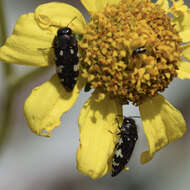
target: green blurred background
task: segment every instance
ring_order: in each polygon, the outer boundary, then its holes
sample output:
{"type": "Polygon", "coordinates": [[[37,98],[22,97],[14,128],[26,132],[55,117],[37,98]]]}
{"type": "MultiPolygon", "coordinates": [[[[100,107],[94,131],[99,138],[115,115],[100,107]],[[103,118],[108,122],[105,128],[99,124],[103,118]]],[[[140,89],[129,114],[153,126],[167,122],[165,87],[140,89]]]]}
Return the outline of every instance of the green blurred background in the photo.
{"type": "MultiPolygon", "coordinates": [[[[189,148],[190,144],[189,134],[189,128],[186,134],[182,139],[170,144],[165,148],[156,154],[154,159],[147,164],[141,165],[139,161],[141,152],[146,150],[147,145],[140,120],[136,119],[139,127],[139,138],[132,158],[129,164],[130,170],[122,173],[113,179],[108,175],[100,179],[92,180],[88,177],[81,174],[76,170],[76,164],[75,157],[79,141],[79,133],[77,123],[77,119],[83,104],[91,94],[82,92],[75,106],[69,112],[62,116],[62,125],[55,129],[51,138],[45,138],[34,135],[29,129],[26,123],[23,112],[23,104],[33,88],[38,85],[49,79],[53,72],[55,74],[55,67],[49,70],[39,71],[35,72],[35,68],[31,67],[13,65],[14,72],[16,72],[17,76],[22,77],[27,73],[34,72],[35,74],[30,76],[29,80],[23,78],[23,82],[14,93],[8,88],[8,79],[5,74],[5,65],[0,62],[0,115],[1,121],[4,119],[3,125],[0,129],[3,135],[4,139],[0,152],[0,190],[64,190],[68,189],[75,190],[81,189],[85,190],[89,189],[94,190],[110,190],[114,189],[123,190],[179,190],[185,190],[189,189],[190,181],[190,152],[189,148]]],[[[164,94],[167,99],[182,112],[187,122],[187,127],[189,127],[190,121],[190,81],[175,79],[170,85],[164,94]]],[[[17,18],[22,14],[33,11],[40,3],[51,2],[44,0],[32,0],[28,1],[24,0],[3,0],[3,5],[6,21],[7,35],[10,36],[17,18]]],[[[88,18],[87,12],[78,0],[62,0],[62,1],[73,5],[82,11],[87,20],[88,18]]],[[[130,105],[124,107],[124,115],[139,115],[137,108],[130,105]]],[[[186,0],[186,3],[190,6],[190,1],[186,0]]]]}

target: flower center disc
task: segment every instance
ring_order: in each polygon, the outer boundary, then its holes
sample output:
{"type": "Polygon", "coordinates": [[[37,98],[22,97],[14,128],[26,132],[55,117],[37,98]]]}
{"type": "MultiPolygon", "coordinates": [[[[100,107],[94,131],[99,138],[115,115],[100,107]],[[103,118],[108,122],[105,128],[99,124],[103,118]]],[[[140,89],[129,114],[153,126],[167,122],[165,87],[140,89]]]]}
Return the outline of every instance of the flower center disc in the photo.
{"type": "Polygon", "coordinates": [[[170,18],[160,6],[153,3],[148,0],[123,0],[117,5],[111,5],[92,15],[91,19],[84,35],[79,44],[81,51],[81,65],[82,75],[90,83],[92,88],[98,88],[112,97],[119,97],[122,101],[122,103],[127,103],[130,101],[137,105],[141,104],[145,98],[154,96],[159,92],[163,91],[173,79],[177,75],[176,71],[181,58],[182,49],[180,45],[182,41],[181,40],[178,33],[172,24],[170,18]]]}

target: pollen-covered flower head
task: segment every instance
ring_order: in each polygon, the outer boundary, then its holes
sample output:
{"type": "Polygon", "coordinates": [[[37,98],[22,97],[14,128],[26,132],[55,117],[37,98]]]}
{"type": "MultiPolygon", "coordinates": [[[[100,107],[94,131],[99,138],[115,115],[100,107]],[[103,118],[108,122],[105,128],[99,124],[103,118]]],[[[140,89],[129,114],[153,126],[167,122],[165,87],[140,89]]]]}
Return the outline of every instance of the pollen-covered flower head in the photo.
{"type": "Polygon", "coordinates": [[[86,78],[93,88],[99,88],[104,92],[108,93],[111,97],[115,96],[120,98],[124,104],[130,101],[138,105],[144,101],[147,97],[152,97],[164,90],[177,74],[178,67],[181,60],[181,54],[183,49],[181,46],[182,39],[172,23],[170,18],[162,8],[158,5],[146,0],[138,1],[140,0],[122,0],[119,4],[108,6],[93,14],[91,20],[86,28],[84,36],[81,41],[80,46],[82,49],[82,54],[81,63],[83,75],[86,78]],[[140,49],[144,49],[141,54],[140,49]]]}
{"type": "MultiPolygon", "coordinates": [[[[158,0],[155,4],[148,0],[80,0],[89,12],[91,20],[87,23],[79,11],[71,6],[63,3],[53,2],[41,5],[34,12],[21,16],[16,23],[13,33],[0,49],[0,60],[9,63],[39,66],[56,66],[58,71],[51,79],[40,86],[36,87],[26,101],[24,108],[25,116],[32,131],[38,135],[45,136],[51,136],[52,130],[60,124],[60,118],[62,114],[70,109],[75,103],[81,90],[86,86],[94,90],[91,96],[83,106],[79,115],[80,145],[77,152],[77,167],[80,172],[93,178],[101,177],[111,170],[115,146],[119,137],[119,127],[122,123],[122,105],[130,102],[139,107],[140,114],[144,130],[148,143],[148,150],[142,153],[140,162],[145,163],[151,160],[154,154],[169,143],[183,136],[186,130],[185,122],[180,112],[175,108],[159,93],[166,89],[175,76],[184,79],[190,78],[190,25],[189,21],[190,15],[190,9],[184,4],[183,0],[173,1],[170,8],[167,0],[158,0]],[[63,71],[67,64],[71,71],[76,70],[76,66],[71,67],[73,63],[70,59],[73,49],[66,46],[66,52],[70,52],[69,56],[63,56],[65,52],[53,43],[60,28],[69,27],[77,41],[79,57],[79,75],[73,89],[69,92],[64,85],[63,79],[69,81],[71,76],[69,72],[62,72],[60,78],[59,71],[63,71]],[[62,56],[65,62],[57,61],[57,57],[62,61],[62,56]],[[47,53],[39,50],[48,49],[47,53]]],[[[122,156],[120,149],[115,156],[122,156]]]]}

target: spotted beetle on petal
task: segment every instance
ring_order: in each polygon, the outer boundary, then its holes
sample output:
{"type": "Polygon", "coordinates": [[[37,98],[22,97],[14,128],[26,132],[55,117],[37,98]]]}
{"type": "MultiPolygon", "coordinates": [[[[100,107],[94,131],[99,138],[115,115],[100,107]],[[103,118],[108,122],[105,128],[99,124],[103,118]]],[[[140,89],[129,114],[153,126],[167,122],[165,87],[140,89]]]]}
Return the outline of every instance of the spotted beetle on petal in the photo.
{"type": "MultiPolygon", "coordinates": [[[[54,39],[53,42],[54,53],[55,55],[56,72],[60,80],[64,87],[68,92],[72,91],[77,81],[77,80],[79,73],[79,67],[78,48],[78,44],[73,34],[72,29],[67,26],[68,27],[60,28],[58,29],[57,34],[54,39]]],[[[71,22],[76,18],[77,17],[75,17],[71,22]]]]}
{"type": "Polygon", "coordinates": [[[117,175],[124,169],[126,165],[129,161],[133,152],[137,139],[138,139],[137,126],[135,122],[135,120],[130,117],[124,117],[121,127],[118,128],[120,128],[120,132],[118,133],[119,137],[118,141],[115,147],[114,153],[112,161],[112,167],[111,176],[113,177],[117,175]]]}

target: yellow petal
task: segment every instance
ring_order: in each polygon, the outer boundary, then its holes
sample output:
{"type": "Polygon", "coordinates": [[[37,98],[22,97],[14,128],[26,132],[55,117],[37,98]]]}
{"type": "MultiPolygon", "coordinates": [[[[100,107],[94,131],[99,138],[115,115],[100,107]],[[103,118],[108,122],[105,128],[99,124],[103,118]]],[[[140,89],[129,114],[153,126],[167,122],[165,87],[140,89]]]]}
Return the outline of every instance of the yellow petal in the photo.
{"type": "Polygon", "coordinates": [[[184,43],[189,42],[190,42],[190,28],[188,29],[186,29],[179,32],[179,34],[181,38],[184,43]]]}
{"type": "Polygon", "coordinates": [[[51,133],[54,128],[60,125],[60,118],[62,114],[70,109],[75,103],[82,87],[83,87],[83,82],[79,77],[79,80],[72,92],[67,92],[63,87],[59,81],[58,77],[56,75],[51,78],[51,79],[40,86],[37,87],[32,90],[32,92],[26,101],[24,107],[24,111],[26,119],[31,130],[38,135],[43,136],[47,136],[47,137],[51,136],[51,133]]]}
{"type": "Polygon", "coordinates": [[[157,0],[157,2],[156,3],[160,5],[161,8],[167,11],[169,8],[169,4],[168,0],[157,0]]]}
{"type": "Polygon", "coordinates": [[[151,160],[155,153],[168,144],[168,143],[173,141],[182,137],[186,131],[186,125],[183,117],[181,113],[168,102],[163,96],[159,95],[149,100],[148,100],[141,105],[139,107],[143,125],[145,134],[149,145],[149,150],[145,152],[142,153],[141,158],[141,163],[145,163],[151,160]]]}
{"type": "Polygon", "coordinates": [[[172,1],[171,12],[176,16],[178,16],[182,14],[187,12],[188,8],[188,6],[184,4],[184,0],[176,0],[178,1],[174,0],[170,0],[172,1]]]}
{"type": "Polygon", "coordinates": [[[7,40],[4,45],[0,48],[0,60],[3,62],[9,63],[26,65],[41,66],[47,66],[53,63],[53,60],[51,63],[51,59],[48,59],[48,53],[50,50],[52,45],[52,41],[54,36],[49,32],[41,29],[37,24],[35,20],[34,15],[33,13],[28,13],[30,14],[23,15],[19,18],[15,26],[13,33],[7,40]],[[40,48],[44,48],[46,52],[44,55],[44,52],[40,50],[40,48]]]}
{"type": "Polygon", "coordinates": [[[122,107],[120,103],[114,99],[111,99],[106,96],[103,100],[97,102],[97,92],[95,92],[84,105],[81,111],[79,119],[80,139],[80,145],[78,149],[77,156],[77,169],[85,175],[89,175],[93,179],[104,176],[108,172],[110,164],[109,163],[111,157],[113,153],[116,141],[117,132],[118,128],[118,124],[116,121],[117,116],[122,114],[122,107]]]}
{"type": "Polygon", "coordinates": [[[79,10],[68,4],[57,2],[52,2],[44,4],[43,4],[38,7],[35,11],[35,18],[41,28],[51,30],[53,26],[54,27],[60,28],[61,27],[69,26],[74,32],[79,34],[84,32],[84,27],[86,23],[84,18],[80,12],[79,10]]]}
{"type": "Polygon", "coordinates": [[[107,0],[107,5],[116,4],[116,5],[121,1],[119,0],[107,0]]]}
{"type": "Polygon", "coordinates": [[[190,10],[187,5],[185,5],[183,0],[180,0],[176,1],[172,0],[173,5],[172,6],[169,10],[169,12],[173,15],[172,19],[172,23],[174,24],[176,29],[178,30],[183,41],[183,42],[187,42],[190,41],[190,37],[188,36],[190,31],[190,21],[189,23],[190,15],[190,10]]]}
{"type": "Polygon", "coordinates": [[[187,44],[183,46],[184,48],[183,52],[184,58],[190,61],[190,43],[188,44],[187,44]]]}
{"type": "Polygon", "coordinates": [[[184,13],[183,13],[176,18],[175,16],[173,19],[174,20],[176,25],[179,27],[179,31],[183,31],[187,29],[190,29],[190,21],[189,23],[190,17],[190,9],[189,9],[184,13]]]}
{"type": "Polygon", "coordinates": [[[189,62],[184,61],[180,63],[179,70],[177,71],[178,75],[179,78],[182,79],[190,79],[190,62],[189,62]]]}
{"type": "Polygon", "coordinates": [[[96,12],[103,8],[105,8],[107,5],[112,4],[117,4],[121,1],[119,0],[81,0],[81,2],[85,7],[88,11],[89,12],[96,12]]]}

